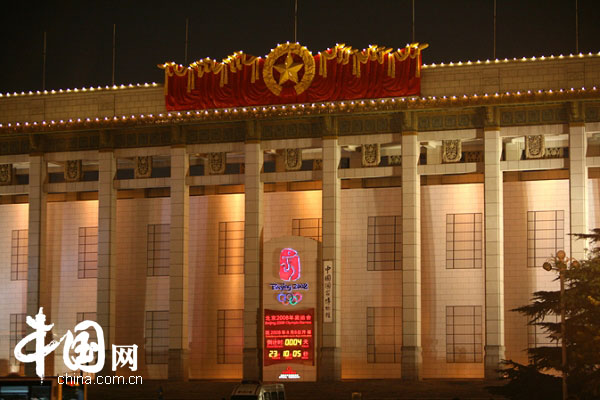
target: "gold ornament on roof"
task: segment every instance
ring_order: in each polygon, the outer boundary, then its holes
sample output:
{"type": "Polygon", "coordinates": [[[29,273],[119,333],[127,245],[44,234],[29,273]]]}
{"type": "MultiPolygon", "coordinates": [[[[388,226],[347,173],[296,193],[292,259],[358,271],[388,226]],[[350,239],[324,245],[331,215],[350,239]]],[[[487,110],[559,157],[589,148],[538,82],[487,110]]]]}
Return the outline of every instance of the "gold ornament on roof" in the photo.
{"type": "Polygon", "coordinates": [[[283,84],[288,81],[295,83],[294,88],[297,95],[301,94],[309,87],[313,80],[315,75],[315,65],[314,58],[307,48],[296,43],[288,43],[279,45],[269,53],[265,61],[263,69],[263,78],[266,85],[269,90],[279,97],[283,88],[283,84]],[[276,81],[273,72],[274,68],[280,74],[279,81],[276,81]],[[275,64],[277,60],[287,54],[284,63],[275,64]],[[302,59],[302,63],[294,62],[293,54],[298,56],[302,59]],[[304,74],[300,80],[298,74],[304,67],[304,74]]]}

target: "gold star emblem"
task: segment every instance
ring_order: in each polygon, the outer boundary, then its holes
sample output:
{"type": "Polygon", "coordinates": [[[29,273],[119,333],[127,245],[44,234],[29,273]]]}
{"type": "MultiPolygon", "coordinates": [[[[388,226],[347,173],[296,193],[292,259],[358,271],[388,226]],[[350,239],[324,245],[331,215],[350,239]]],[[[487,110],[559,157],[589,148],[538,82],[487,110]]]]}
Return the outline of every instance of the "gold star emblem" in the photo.
{"type": "Polygon", "coordinates": [[[274,68],[280,73],[279,86],[289,80],[297,84],[298,82],[298,74],[299,70],[303,68],[304,65],[300,63],[295,63],[290,51],[288,53],[284,63],[280,64],[274,65],[274,68]]]}

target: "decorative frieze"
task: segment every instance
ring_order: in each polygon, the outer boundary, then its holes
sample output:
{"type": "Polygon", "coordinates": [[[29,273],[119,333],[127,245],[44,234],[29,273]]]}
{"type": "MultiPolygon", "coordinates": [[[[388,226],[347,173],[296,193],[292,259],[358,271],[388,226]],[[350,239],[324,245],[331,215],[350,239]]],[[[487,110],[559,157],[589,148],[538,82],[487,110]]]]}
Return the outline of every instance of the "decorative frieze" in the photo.
{"type": "Polygon", "coordinates": [[[543,158],[545,153],[545,140],[543,135],[535,135],[531,136],[525,136],[525,145],[526,159],[534,159],[543,158]]]}
{"type": "Polygon", "coordinates": [[[83,177],[82,160],[67,160],[64,166],[64,178],[66,182],[74,182],[81,181],[83,177]]]}
{"type": "Polygon", "coordinates": [[[362,167],[371,167],[378,166],[380,162],[380,144],[363,144],[362,147],[362,167]]]}
{"type": "Polygon", "coordinates": [[[0,164],[0,185],[9,185],[13,184],[13,165],[11,164],[0,164]]]}
{"type": "Polygon", "coordinates": [[[400,166],[402,165],[402,159],[401,155],[392,155],[388,156],[388,163],[389,165],[400,166]]]}
{"type": "Polygon", "coordinates": [[[462,145],[460,139],[454,140],[442,140],[442,159],[443,163],[453,163],[460,162],[462,155],[462,145]]]}
{"type": "Polygon", "coordinates": [[[213,153],[208,153],[207,160],[207,170],[209,175],[215,175],[224,174],[226,166],[226,152],[215,152],[213,153]]]}
{"type": "Polygon", "coordinates": [[[466,163],[477,162],[483,162],[483,152],[481,151],[465,151],[464,154],[464,160],[466,163]]]}
{"type": "Polygon", "coordinates": [[[548,147],[546,148],[545,149],[545,153],[544,158],[548,159],[557,158],[564,158],[564,148],[562,147],[548,147]]]}
{"type": "Polygon", "coordinates": [[[323,160],[321,159],[314,159],[313,162],[313,170],[322,170],[323,168],[323,160]]]}
{"type": "Polygon", "coordinates": [[[135,158],[135,163],[134,174],[135,178],[150,178],[152,173],[152,156],[139,156],[135,158]]]}
{"type": "Polygon", "coordinates": [[[286,171],[296,171],[301,169],[302,165],[302,149],[298,148],[286,148],[284,152],[285,163],[285,167],[286,171]]]}

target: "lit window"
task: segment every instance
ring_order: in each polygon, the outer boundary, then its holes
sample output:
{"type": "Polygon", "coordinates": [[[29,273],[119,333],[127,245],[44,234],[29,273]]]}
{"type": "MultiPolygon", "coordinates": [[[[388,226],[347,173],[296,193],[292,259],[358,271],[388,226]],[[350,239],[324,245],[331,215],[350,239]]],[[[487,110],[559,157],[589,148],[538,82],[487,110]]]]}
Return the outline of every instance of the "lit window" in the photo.
{"type": "Polygon", "coordinates": [[[230,310],[218,310],[217,331],[217,355],[219,364],[241,364],[243,352],[243,309],[232,309],[230,310]]]}
{"type": "Polygon", "coordinates": [[[27,280],[28,262],[28,230],[12,230],[11,251],[11,280],[27,280]]]}
{"type": "Polygon", "coordinates": [[[477,269],[482,268],[482,213],[466,213],[464,214],[447,214],[446,229],[446,269],[477,269]]]}
{"type": "Polygon", "coordinates": [[[244,221],[234,221],[232,222],[220,222],[219,227],[219,242],[218,265],[218,274],[240,274],[244,272],[244,221]]]}
{"type": "Polygon", "coordinates": [[[448,363],[477,363],[482,362],[483,353],[482,338],[482,306],[446,306],[446,354],[448,363]]]}
{"type": "Polygon", "coordinates": [[[302,219],[292,219],[292,235],[297,236],[301,236],[310,238],[316,240],[320,242],[322,241],[322,218],[306,218],[302,219]]]}
{"type": "Polygon", "coordinates": [[[170,224],[148,224],[147,245],[147,276],[169,276],[170,252],[170,224]]]}
{"type": "Polygon", "coordinates": [[[367,359],[368,363],[401,363],[402,332],[402,311],[401,307],[367,307],[367,359]]]}
{"type": "Polygon", "coordinates": [[[529,211],[527,217],[527,229],[528,267],[539,267],[551,257],[555,256],[558,250],[564,250],[564,210],[553,210],[551,211],[529,211]]]}
{"type": "Polygon", "coordinates": [[[10,365],[19,365],[14,355],[14,349],[19,342],[25,337],[26,333],[26,314],[22,313],[18,314],[10,314],[10,330],[9,353],[9,359],[10,365]]]}
{"type": "Polygon", "coordinates": [[[97,262],[98,240],[98,227],[80,227],[79,232],[78,268],[78,278],[97,278],[97,262]]]}
{"type": "Polygon", "coordinates": [[[168,364],[169,333],[169,311],[146,311],[145,340],[145,352],[146,364],[168,364]]]}
{"type": "MultiPolygon", "coordinates": [[[[529,324],[528,327],[528,348],[547,347],[558,347],[560,344],[559,340],[553,339],[548,335],[550,335],[542,325],[529,324]]],[[[560,320],[559,316],[554,314],[547,315],[543,320],[537,323],[544,323],[559,324],[560,320]]]]}
{"type": "Polygon", "coordinates": [[[367,237],[368,235],[367,262],[367,269],[371,271],[396,270],[402,269],[402,220],[401,216],[373,216],[368,218],[367,237]]]}

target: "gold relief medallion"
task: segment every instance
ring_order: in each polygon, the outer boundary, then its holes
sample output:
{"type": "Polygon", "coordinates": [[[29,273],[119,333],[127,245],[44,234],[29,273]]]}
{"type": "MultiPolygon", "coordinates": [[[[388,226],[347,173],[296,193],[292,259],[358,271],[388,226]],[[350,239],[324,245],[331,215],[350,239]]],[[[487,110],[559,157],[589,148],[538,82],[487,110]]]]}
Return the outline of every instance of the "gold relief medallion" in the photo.
{"type": "Polygon", "coordinates": [[[278,46],[270,52],[265,61],[263,69],[263,78],[266,85],[269,90],[279,97],[283,88],[283,84],[289,81],[295,83],[294,88],[297,95],[305,91],[310,85],[315,75],[315,63],[312,55],[307,48],[296,43],[286,43],[278,46]],[[276,80],[273,74],[273,69],[279,73],[279,80],[276,80]],[[300,57],[302,62],[296,62],[293,55],[300,57]],[[304,73],[301,79],[299,77],[299,72],[303,69],[304,73]],[[281,62],[279,59],[286,56],[281,62]]]}

